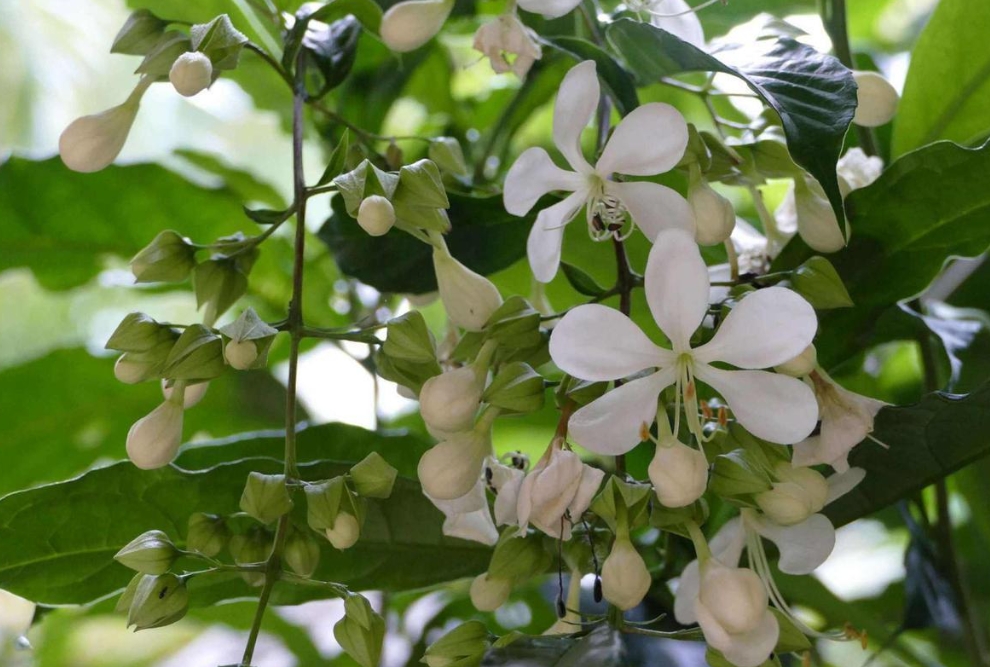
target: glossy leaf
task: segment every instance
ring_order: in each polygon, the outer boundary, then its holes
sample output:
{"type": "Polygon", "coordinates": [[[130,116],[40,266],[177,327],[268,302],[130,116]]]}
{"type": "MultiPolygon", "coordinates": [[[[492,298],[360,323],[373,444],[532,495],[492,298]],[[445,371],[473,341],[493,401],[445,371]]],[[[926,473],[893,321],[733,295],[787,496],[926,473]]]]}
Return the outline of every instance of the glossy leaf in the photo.
{"type": "Polygon", "coordinates": [[[568,37],[555,37],[547,40],[550,45],[578,61],[589,60],[595,61],[599,78],[604,82],[621,115],[626,115],[639,105],[634,81],[630,73],[623,68],[612,56],[597,46],[589,42],[578,38],[568,37]]]}

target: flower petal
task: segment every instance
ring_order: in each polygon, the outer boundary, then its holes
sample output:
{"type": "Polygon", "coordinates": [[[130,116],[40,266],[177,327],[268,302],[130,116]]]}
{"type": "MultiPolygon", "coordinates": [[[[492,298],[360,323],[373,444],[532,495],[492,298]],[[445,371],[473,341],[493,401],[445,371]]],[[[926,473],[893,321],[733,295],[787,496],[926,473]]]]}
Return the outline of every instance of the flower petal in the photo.
{"type": "Polygon", "coordinates": [[[811,466],[823,464],[831,466],[836,472],[841,474],[849,471],[848,455],[854,445],[842,446],[840,442],[827,441],[820,435],[813,435],[793,446],[792,464],[796,466],[811,466]]]}
{"type": "Polygon", "coordinates": [[[652,375],[635,380],[611,391],[575,412],[569,422],[569,431],[574,440],[584,447],[599,454],[614,455],[626,453],[642,441],[640,435],[643,424],[652,424],[656,417],[658,396],[660,392],[675,381],[676,368],[666,368],[652,375]]]}
{"type": "Polygon", "coordinates": [[[527,253],[534,276],[539,282],[547,283],[556,275],[560,261],[564,227],[574,216],[584,203],[586,195],[582,190],[570,195],[562,201],[547,208],[540,212],[530,232],[527,242],[527,253]]]}
{"type": "Polygon", "coordinates": [[[866,476],[866,471],[861,468],[851,468],[844,472],[835,474],[827,478],[828,490],[826,498],[826,505],[848,493],[854,489],[866,476]]]}
{"type": "Polygon", "coordinates": [[[791,290],[775,286],[759,290],[743,298],[732,310],[709,342],[695,350],[695,358],[703,362],[722,361],[741,368],[752,369],[768,368],[785,362],[799,355],[811,344],[817,329],[817,319],[814,309],[806,300],[791,290]]]}
{"type": "Polygon", "coordinates": [[[738,566],[745,544],[745,530],[741,518],[735,517],[724,524],[710,541],[709,546],[712,555],[722,564],[731,567],[738,566]]]}
{"type": "Polygon", "coordinates": [[[485,508],[469,513],[450,515],[444,522],[442,529],[443,535],[481,543],[492,547],[498,542],[499,534],[492,520],[489,510],[485,508]]]}
{"type": "Polygon", "coordinates": [[[800,442],[814,430],[818,419],[818,406],[812,390],[800,380],[786,376],[764,371],[750,370],[725,371],[696,362],[694,370],[695,376],[719,392],[740,424],[754,436],[779,444],[789,444],[800,442]]]}
{"type": "Polygon", "coordinates": [[[408,0],[394,5],[382,16],[380,34],[383,42],[391,49],[398,52],[409,52],[423,45],[439,32],[455,4],[452,0],[408,0]]]}
{"type": "Polygon", "coordinates": [[[665,229],[681,229],[693,233],[693,223],[690,205],[681,195],[672,189],[662,185],[648,182],[617,182],[609,181],[604,184],[606,193],[618,198],[628,211],[633,221],[652,243],[658,234],[665,229]]]}
{"type": "Polygon", "coordinates": [[[580,4],[580,0],[518,0],[518,6],[527,11],[541,14],[548,18],[556,18],[562,16],[570,11],[580,4]]]}
{"type": "Polygon", "coordinates": [[[691,233],[680,229],[661,231],[656,237],[648,259],[645,274],[645,288],[647,300],[652,313],[661,330],[671,340],[675,353],[689,350],[690,337],[701,323],[707,310],[710,284],[707,269],[691,233]]]}
{"type": "Polygon", "coordinates": [[[684,568],[678,582],[674,604],[674,617],[681,625],[688,625],[697,622],[696,607],[700,593],[700,568],[698,560],[693,560],[684,568]]]}
{"type": "Polygon", "coordinates": [[[651,23],[655,26],[670,33],[702,50],[707,50],[702,26],[697,14],[685,0],[667,0],[658,7],[663,12],[663,16],[652,16],[651,23]]]}
{"type": "Polygon", "coordinates": [[[685,119],[677,109],[665,103],[649,103],[638,107],[628,114],[615,128],[595,166],[595,170],[604,178],[616,173],[634,176],[650,176],[667,172],[676,166],[683,156],[688,142],[688,131],[685,119]]]}
{"type": "Polygon", "coordinates": [[[731,663],[737,667],[757,667],[767,661],[777,643],[779,636],[779,625],[777,619],[768,608],[757,627],[744,634],[732,635],[730,644],[721,649],[724,657],[731,663]]]}
{"type": "Polygon", "coordinates": [[[597,77],[595,61],[588,60],[576,65],[564,76],[555,101],[553,125],[553,135],[555,144],[572,168],[579,173],[588,174],[592,172],[592,168],[583,155],[580,143],[581,133],[591,120],[597,108],[600,96],[600,85],[597,77]]]}
{"type": "Polygon", "coordinates": [[[804,521],[793,526],[781,526],[762,517],[757,516],[752,519],[753,526],[761,535],[775,543],[780,553],[778,566],[781,571],[788,574],[799,575],[809,574],[822,564],[832,552],[835,544],[835,530],[830,520],[822,514],[813,514],[804,521]]]}
{"type": "Polygon", "coordinates": [[[549,348],[551,356],[558,367],[577,378],[590,381],[602,381],[622,378],[647,368],[672,365],[676,358],[671,352],[655,345],[630,318],[617,310],[598,304],[588,304],[575,307],[569,311],[554,328],[550,339],[549,348]]]}
{"type": "Polygon", "coordinates": [[[518,157],[506,175],[503,193],[503,201],[505,208],[510,214],[518,216],[526,215],[541,197],[554,190],[575,191],[583,186],[585,179],[578,174],[559,168],[552,160],[547,152],[541,148],[535,147],[526,150],[518,157]]]}
{"type": "Polygon", "coordinates": [[[568,512],[572,522],[579,521],[582,515],[586,512],[598,490],[605,475],[604,471],[584,463],[580,482],[578,488],[568,508],[568,512]]]}

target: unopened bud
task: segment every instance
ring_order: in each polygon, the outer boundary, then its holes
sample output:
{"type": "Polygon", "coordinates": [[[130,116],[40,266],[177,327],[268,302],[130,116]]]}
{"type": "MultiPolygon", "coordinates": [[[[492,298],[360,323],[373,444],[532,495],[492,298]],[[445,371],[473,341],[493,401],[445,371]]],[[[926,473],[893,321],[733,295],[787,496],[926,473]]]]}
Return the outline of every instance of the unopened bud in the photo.
{"type": "Polygon", "coordinates": [[[256,343],[252,340],[238,341],[230,340],[224,348],[224,356],[228,364],[233,368],[240,370],[247,370],[253,367],[258,358],[258,351],[256,343]]]}
{"type": "MultiPolygon", "coordinates": [[[[190,385],[183,383],[183,407],[187,409],[191,408],[198,404],[205,396],[209,387],[209,382],[203,382],[190,385]]],[[[169,401],[178,389],[179,382],[169,384],[166,380],[162,380],[162,389],[163,397],[169,401]]]]}
{"type": "Polygon", "coordinates": [[[133,540],[116,553],[114,559],[123,565],[138,572],[146,574],[163,574],[168,571],[180,554],[178,550],[164,532],[157,530],[152,530],[144,533],[133,540]]]}
{"type": "Polygon", "coordinates": [[[846,246],[846,239],[830,202],[818,181],[810,177],[799,177],[795,179],[794,202],[797,229],[803,239],[811,248],[820,252],[835,252],[846,246]]]}
{"type": "Polygon", "coordinates": [[[702,570],[699,595],[699,601],[714,618],[722,629],[731,635],[740,635],[753,631],[760,623],[767,611],[768,594],[759,576],[750,569],[724,566],[715,559],[710,559],[702,570]]]}
{"type": "Polygon", "coordinates": [[[316,570],[320,557],[320,546],[309,534],[296,530],[292,530],[286,540],[283,556],[285,562],[292,571],[301,576],[307,578],[311,577],[316,570]]]}
{"type": "Polygon", "coordinates": [[[479,429],[453,434],[427,451],[420,459],[417,470],[418,477],[426,494],[435,500],[451,500],[463,497],[474,487],[480,476],[485,457],[491,454],[492,449],[490,427],[479,429]]]}
{"type": "Polygon", "coordinates": [[[454,5],[454,0],[414,0],[396,3],[386,11],[382,18],[380,29],[381,40],[391,49],[398,52],[409,52],[423,45],[438,33],[454,5]]]}
{"type": "Polygon", "coordinates": [[[384,499],[390,497],[398,472],[394,467],[389,464],[378,452],[373,452],[350,469],[350,477],[356,491],[360,496],[372,498],[384,499]]]}
{"type": "Polygon", "coordinates": [[[212,83],[213,67],[211,61],[205,54],[198,52],[188,52],[178,57],[170,70],[169,79],[177,93],[186,97],[192,97],[208,87],[212,83]]]}
{"type": "Polygon", "coordinates": [[[791,376],[797,378],[805,377],[813,371],[817,365],[817,355],[815,346],[813,344],[809,346],[797,356],[789,360],[784,363],[774,367],[776,372],[791,376]]]}
{"type": "Polygon", "coordinates": [[[708,461],[703,453],[671,438],[658,444],[655,455],[648,469],[650,479],[661,504],[667,507],[674,508],[684,507],[693,503],[704,494],[708,481],[708,461]]]}
{"type": "Polygon", "coordinates": [[[464,176],[469,173],[460,144],[454,137],[440,137],[430,141],[428,153],[429,158],[442,169],[458,176],[464,176]]]}
{"type": "Polygon", "coordinates": [[[180,282],[186,279],[196,265],[195,256],[195,247],[186,239],[174,231],[167,230],[158,234],[152,242],[138,253],[130,262],[131,270],[138,283],[153,282],[180,282]]]}
{"type": "Polygon", "coordinates": [[[161,627],[177,622],[185,615],[188,609],[189,594],[185,584],[180,578],[172,574],[144,575],[137,585],[130,607],[127,625],[139,630],[161,627]]]}
{"type": "Polygon", "coordinates": [[[473,605],[478,611],[491,612],[502,606],[508,599],[513,587],[511,580],[491,577],[486,572],[477,576],[472,582],[470,588],[470,597],[473,605]]]}
{"type": "Polygon", "coordinates": [[[481,331],[491,316],[502,304],[502,299],[497,288],[486,278],[469,269],[443,249],[434,249],[433,258],[439,292],[448,316],[455,325],[470,331],[481,331]]]}
{"type": "Polygon", "coordinates": [[[293,504],[288,492],[285,475],[267,475],[257,472],[250,472],[240,502],[240,509],[263,524],[270,524],[291,511],[293,504]]]}
{"type": "Polygon", "coordinates": [[[715,245],[723,242],[729,238],[735,226],[735,213],[731,202],[712,188],[704,177],[698,176],[689,187],[687,200],[692,209],[695,226],[695,237],[698,244],[703,245],[715,245]]]}
{"type": "Polygon", "coordinates": [[[396,216],[394,208],[388,199],[379,195],[371,195],[363,200],[358,210],[357,219],[360,226],[371,236],[381,236],[387,233],[395,223],[396,216]]]}
{"type": "Polygon", "coordinates": [[[124,103],[100,113],[79,118],[72,122],[62,133],[59,140],[59,154],[64,164],[71,170],[86,173],[102,170],[111,164],[123,148],[138,111],[141,98],[153,79],[145,76],[124,103]]]}
{"type": "Polygon", "coordinates": [[[874,127],[886,124],[892,119],[895,114],[899,100],[899,95],[892,85],[880,74],[872,71],[854,71],[853,75],[858,87],[857,94],[857,107],[852,123],[867,127],[874,127]]]}
{"type": "Polygon", "coordinates": [[[480,664],[485,653],[491,645],[490,635],[484,624],[479,621],[469,621],[453,629],[428,647],[421,661],[429,667],[475,667],[480,664]]]}
{"type": "Polygon", "coordinates": [[[333,626],[334,637],[347,654],[362,667],[378,667],[381,655],[385,631],[385,620],[373,610],[370,604],[362,595],[351,595],[344,600],[345,616],[333,626]]]}
{"type": "MultiPolygon", "coordinates": [[[[243,566],[248,565],[257,565],[263,563],[269,558],[273,545],[273,540],[271,535],[263,529],[256,527],[244,535],[236,535],[231,538],[229,545],[230,551],[236,564],[243,566]]],[[[249,570],[241,572],[241,576],[250,586],[259,587],[265,583],[266,574],[261,571],[249,570]]]]}
{"type": "Polygon", "coordinates": [[[484,391],[485,375],[480,373],[472,366],[468,366],[446,372],[428,379],[423,385],[419,397],[422,417],[431,431],[439,433],[452,433],[471,429],[484,391]]]}
{"type": "Polygon", "coordinates": [[[186,545],[190,550],[195,551],[209,557],[213,557],[220,553],[230,539],[230,531],[222,517],[203,513],[197,513],[190,516],[188,523],[188,530],[186,540],[186,545]]]}
{"type": "Polygon", "coordinates": [[[150,413],[133,424],[128,433],[126,441],[126,449],[129,459],[140,469],[155,469],[166,465],[174,458],[182,439],[183,414],[184,410],[181,402],[166,400],[150,413]]]}
{"type": "Polygon", "coordinates": [[[650,588],[652,581],[645,563],[631,542],[627,537],[617,537],[610,553],[603,564],[601,574],[603,595],[607,601],[624,611],[634,608],[644,599],[650,588]]]}
{"type": "Polygon", "coordinates": [[[327,538],[333,547],[339,550],[345,550],[356,544],[360,537],[360,526],[358,520],[352,515],[346,512],[340,512],[337,515],[332,527],[325,529],[325,533],[327,538]]]}
{"type": "Polygon", "coordinates": [[[126,353],[118,358],[114,366],[114,374],[116,379],[121,382],[127,384],[136,384],[146,381],[155,377],[157,370],[161,367],[160,363],[155,363],[140,361],[136,359],[133,355],[126,353]]]}
{"type": "Polygon", "coordinates": [[[755,499],[762,511],[773,521],[781,525],[793,525],[803,521],[823,508],[828,496],[828,485],[824,477],[812,468],[804,467],[794,467],[787,462],[776,465],[775,472],[779,481],[773,484],[772,490],[758,494],[755,499]]]}

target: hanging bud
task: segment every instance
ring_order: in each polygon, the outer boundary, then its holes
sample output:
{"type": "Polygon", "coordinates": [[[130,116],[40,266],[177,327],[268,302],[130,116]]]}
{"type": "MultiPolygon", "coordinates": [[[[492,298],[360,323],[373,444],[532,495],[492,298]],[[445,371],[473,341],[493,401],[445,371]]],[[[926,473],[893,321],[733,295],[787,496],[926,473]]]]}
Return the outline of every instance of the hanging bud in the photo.
{"type": "Polygon", "coordinates": [[[472,365],[445,372],[429,379],[423,384],[419,397],[421,414],[431,432],[438,434],[446,434],[469,430],[473,427],[484,389],[484,384],[487,374],[487,364],[483,370],[472,365]]]}
{"type": "Polygon", "coordinates": [[[477,576],[472,582],[470,588],[470,597],[473,605],[478,611],[487,612],[493,612],[504,604],[508,599],[513,587],[511,580],[492,577],[486,572],[477,576]]]}
{"type": "Polygon", "coordinates": [[[141,361],[134,355],[127,353],[118,358],[114,366],[114,374],[116,379],[121,382],[127,384],[137,384],[154,378],[163,366],[161,362],[157,363],[141,361]]]}
{"type": "Polygon", "coordinates": [[[157,43],[168,24],[147,9],[138,9],[131,14],[114,39],[109,52],[130,55],[146,55],[157,43]]]}
{"type": "Polygon", "coordinates": [[[800,523],[823,508],[828,497],[829,489],[827,482],[821,474],[809,467],[796,467],[783,461],[775,467],[774,472],[778,481],[774,483],[771,490],[759,494],[754,498],[761,509],[774,522],[784,526],[800,523]]]}
{"type": "Polygon", "coordinates": [[[126,441],[126,449],[129,459],[140,469],[155,469],[166,465],[174,458],[181,443],[184,410],[182,397],[179,393],[177,398],[166,400],[150,413],[133,424],[128,433],[126,441]]]}
{"type": "Polygon", "coordinates": [[[433,250],[433,259],[439,292],[448,316],[453,324],[469,331],[481,331],[491,316],[502,304],[502,299],[497,288],[486,278],[469,269],[451,255],[444,246],[433,250]]]}
{"type": "Polygon", "coordinates": [[[188,240],[170,229],[158,234],[152,242],[135,256],[130,262],[131,270],[138,283],[153,282],[180,282],[186,279],[195,266],[195,248],[188,240]]]}
{"type": "MultiPolygon", "coordinates": [[[[235,563],[241,566],[262,564],[268,559],[273,547],[273,538],[267,531],[262,528],[255,526],[245,535],[234,535],[229,542],[229,549],[235,563]]],[[[248,585],[258,587],[264,585],[266,578],[264,571],[250,570],[241,572],[241,576],[248,585]]]]}
{"type": "Polygon", "coordinates": [[[248,308],[233,322],[220,328],[220,332],[230,339],[224,347],[224,357],[229,365],[238,370],[245,370],[264,367],[267,362],[267,355],[270,348],[278,331],[262,320],[255,312],[253,308],[248,308]]]}
{"type": "Polygon", "coordinates": [[[128,627],[135,626],[135,631],[166,626],[176,622],[184,616],[188,609],[189,594],[185,584],[180,578],[172,574],[144,575],[137,585],[130,607],[127,623],[128,627]]]}
{"type": "Polygon", "coordinates": [[[491,644],[489,632],[483,623],[479,621],[469,621],[453,629],[428,647],[421,661],[429,667],[478,667],[491,644]]]}
{"type": "Polygon", "coordinates": [[[318,484],[312,484],[305,487],[307,502],[307,518],[309,526],[315,531],[323,533],[335,548],[342,550],[349,548],[355,544],[360,536],[360,528],[364,513],[364,501],[358,497],[348,488],[344,477],[337,477],[318,484]]]}
{"type": "Polygon", "coordinates": [[[384,43],[392,50],[400,53],[414,50],[423,45],[439,32],[454,5],[454,0],[408,0],[392,5],[383,15],[380,28],[380,35],[384,43]]]}
{"type": "Polygon", "coordinates": [[[456,176],[467,176],[469,172],[460,144],[454,137],[440,137],[430,141],[428,152],[429,159],[435,163],[442,169],[456,176]]]}
{"type": "Polygon", "coordinates": [[[114,559],[123,565],[140,573],[156,575],[166,573],[181,554],[164,532],[157,530],[152,530],[144,533],[133,540],[116,553],[114,559]]]}
{"type": "Polygon", "coordinates": [[[734,567],[728,567],[711,557],[701,568],[701,578],[694,613],[709,645],[722,652],[731,663],[751,667],[763,664],[775,646],[780,632],[778,623],[768,608],[768,593],[759,576],[752,570],[734,567]]]}
{"type": "Polygon", "coordinates": [[[607,601],[624,611],[634,608],[644,599],[650,588],[652,581],[645,563],[627,536],[616,538],[611,551],[603,564],[601,575],[603,595],[607,601]]]}
{"type": "Polygon", "coordinates": [[[71,170],[84,173],[99,171],[110,165],[123,148],[138,111],[141,99],[144,93],[153,81],[152,77],[143,77],[124,103],[98,114],[81,117],[72,122],[62,133],[59,140],[59,154],[64,164],[71,170]]]}
{"type": "Polygon", "coordinates": [[[388,199],[380,195],[372,195],[362,200],[357,215],[357,220],[359,224],[369,235],[374,237],[381,236],[387,233],[395,223],[396,217],[394,207],[388,199]]]}
{"type": "Polygon", "coordinates": [[[345,550],[357,543],[360,537],[360,525],[357,519],[353,515],[342,511],[337,516],[332,527],[326,529],[325,532],[326,537],[333,547],[339,550],[345,550]]]}
{"type": "Polygon", "coordinates": [[[194,324],[187,327],[175,342],[166,359],[162,375],[169,380],[200,382],[218,377],[223,373],[224,367],[221,337],[200,324],[194,324]]]}
{"type": "Polygon", "coordinates": [[[695,238],[699,245],[715,245],[723,242],[729,238],[735,226],[735,213],[730,201],[713,189],[701,173],[698,163],[693,163],[690,167],[690,182],[687,199],[691,207],[695,226],[695,238]]]}
{"type": "Polygon", "coordinates": [[[854,71],[853,76],[858,87],[857,94],[857,106],[853,121],[857,125],[868,127],[876,127],[889,123],[895,114],[899,100],[899,95],[890,83],[879,73],[870,71],[854,71]]]}
{"type": "Polygon", "coordinates": [[[293,504],[288,492],[285,475],[267,475],[257,472],[250,472],[240,500],[240,509],[265,525],[273,523],[292,509],[293,504]]]}
{"type": "MultiPolygon", "coordinates": [[[[191,385],[184,384],[183,405],[184,409],[188,409],[195,406],[204,398],[209,386],[208,381],[191,385]]],[[[162,380],[162,392],[165,400],[169,400],[177,389],[178,382],[170,384],[165,380],[162,380]]]]}
{"type": "Polygon", "coordinates": [[[247,370],[253,368],[259,357],[258,348],[256,342],[252,340],[238,341],[231,340],[224,346],[224,358],[231,367],[238,370],[247,370]]]}
{"type": "MultiPolygon", "coordinates": [[[[836,215],[831,204],[818,181],[809,176],[795,178],[793,197],[794,224],[801,237],[811,248],[820,252],[835,252],[846,246],[846,237],[839,225],[836,215]]],[[[786,231],[792,225],[778,218],[782,230],[786,231]]],[[[786,198],[780,208],[786,208],[786,198]]]]}
{"type": "Polygon", "coordinates": [[[812,372],[817,365],[817,354],[815,346],[811,344],[802,353],[790,360],[780,365],[774,367],[775,371],[782,374],[797,378],[801,378],[806,376],[812,372]]]}
{"type": "Polygon", "coordinates": [[[438,500],[451,500],[465,496],[475,485],[479,479],[486,457],[492,454],[491,426],[497,414],[497,410],[485,410],[471,431],[455,433],[428,450],[420,459],[417,470],[418,477],[425,493],[432,498],[438,500]]]}
{"type": "Polygon", "coordinates": [[[481,26],[477,31],[474,38],[473,47],[489,59],[492,69],[499,74],[511,71],[519,78],[524,78],[536,60],[542,58],[542,51],[535,34],[520,21],[516,14],[512,12],[503,14],[481,26]]]}
{"type": "Polygon", "coordinates": [[[362,497],[384,499],[390,497],[398,474],[397,469],[392,466],[377,452],[373,452],[351,468],[349,475],[356,491],[362,497]]]}
{"type": "Polygon", "coordinates": [[[310,578],[316,570],[320,557],[320,546],[309,534],[293,529],[286,539],[283,555],[283,559],[290,569],[301,577],[310,578]]]}
{"type": "Polygon", "coordinates": [[[655,455],[647,470],[660,504],[670,508],[678,508],[688,506],[700,498],[706,490],[708,481],[708,462],[703,452],[685,445],[672,436],[661,440],[656,449],[655,455]]]}
{"type": "Polygon", "coordinates": [[[169,79],[177,93],[185,97],[191,97],[206,89],[212,83],[213,67],[209,57],[199,51],[191,51],[183,54],[176,59],[170,70],[169,79]]]}
{"type": "Polygon", "coordinates": [[[186,544],[188,549],[202,554],[208,557],[215,557],[227,544],[230,538],[230,531],[222,517],[203,513],[195,513],[189,517],[186,544]]]}

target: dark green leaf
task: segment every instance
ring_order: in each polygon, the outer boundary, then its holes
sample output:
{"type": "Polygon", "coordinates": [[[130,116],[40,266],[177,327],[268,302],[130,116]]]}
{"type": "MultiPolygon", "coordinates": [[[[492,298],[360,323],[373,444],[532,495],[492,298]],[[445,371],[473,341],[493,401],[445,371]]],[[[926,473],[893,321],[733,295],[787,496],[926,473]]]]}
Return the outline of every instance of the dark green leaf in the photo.
{"type": "Polygon", "coordinates": [[[555,37],[547,40],[548,44],[579,61],[594,60],[597,66],[597,72],[599,77],[606,85],[621,115],[625,116],[639,105],[638,98],[632,76],[609,54],[597,46],[585,40],[573,37],[555,37]]]}
{"type": "Polygon", "coordinates": [[[359,38],[361,33],[361,26],[357,19],[348,15],[328,25],[311,25],[302,41],[303,67],[308,68],[312,65],[318,72],[315,78],[322,79],[318,84],[315,92],[309,91],[311,97],[318,99],[344,81],[350,72],[355,60],[359,38]]]}
{"type": "Polygon", "coordinates": [[[557,636],[535,637],[521,637],[503,646],[490,649],[485,656],[484,663],[485,667],[516,667],[523,665],[530,667],[617,667],[621,664],[622,644],[619,634],[608,626],[601,626],[583,637],[557,636]]]}
{"type": "Polygon", "coordinates": [[[607,291],[597,284],[593,278],[581,269],[566,262],[562,262],[561,267],[566,278],[573,288],[580,294],[591,297],[599,297],[607,291]]]}

